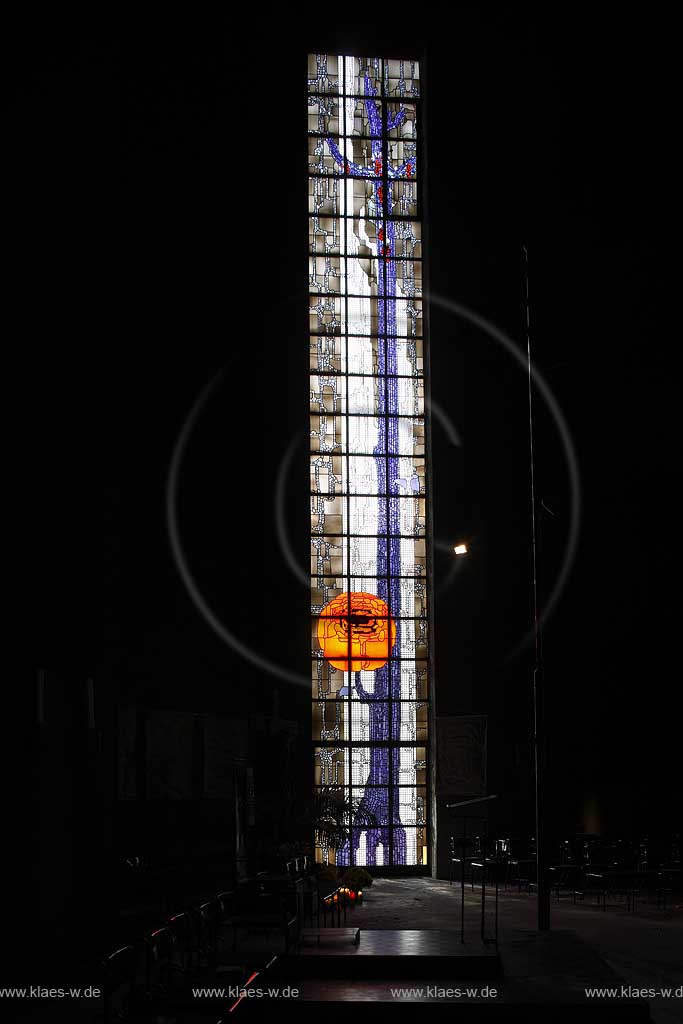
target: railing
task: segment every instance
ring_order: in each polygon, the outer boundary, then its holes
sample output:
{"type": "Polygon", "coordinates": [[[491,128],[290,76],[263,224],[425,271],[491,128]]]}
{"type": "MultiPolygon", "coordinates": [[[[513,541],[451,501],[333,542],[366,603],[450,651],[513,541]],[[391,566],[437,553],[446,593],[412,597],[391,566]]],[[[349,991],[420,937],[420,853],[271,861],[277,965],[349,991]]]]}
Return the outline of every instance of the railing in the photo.
{"type": "MultiPolygon", "coordinates": [[[[477,815],[466,815],[454,814],[453,817],[463,822],[463,834],[459,838],[462,854],[460,859],[461,869],[461,918],[460,922],[461,942],[464,943],[465,900],[465,871],[467,862],[472,867],[473,862],[481,860],[482,872],[481,899],[481,918],[480,929],[481,939],[484,944],[498,945],[498,871],[494,871],[494,931],[492,936],[487,936],[485,927],[487,850],[488,844],[488,821],[486,817],[477,815]],[[467,821],[478,821],[483,822],[483,840],[481,844],[481,858],[477,855],[468,856],[467,851],[468,842],[467,833],[467,821]]],[[[445,805],[447,809],[452,812],[459,808],[475,804],[481,804],[497,798],[497,794],[485,797],[445,805]]],[[[450,854],[453,859],[454,849],[450,854]]],[[[453,843],[457,842],[454,836],[453,843]]]]}

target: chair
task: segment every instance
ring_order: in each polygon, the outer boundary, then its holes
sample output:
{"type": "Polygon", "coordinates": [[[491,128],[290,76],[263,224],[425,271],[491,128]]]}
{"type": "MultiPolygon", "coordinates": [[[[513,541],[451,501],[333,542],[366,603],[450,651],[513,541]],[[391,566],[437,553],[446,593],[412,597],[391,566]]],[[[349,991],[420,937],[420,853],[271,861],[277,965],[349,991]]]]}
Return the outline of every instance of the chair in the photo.
{"type": "Polygon", "coordinates": [[[198,945],[201,959],[209,966],[216,964],[217,952],[218,928],[222,910],[218,897],[214,897],[199,904],[197,911],[199,927],[198,945]]]}
{"type": "Polygon", "coordinates": [[[481,870],[482,884],[486,884],[487,876],[487,872],[494,871],[494,879],[498,877],[498,869],[500,862],[496,856],[490,856],[488,851],[496,849],[496,841],[485,837],[475,836],[475,848],[470,859],[470,874],[471,888],[474,889],[475,875],[476,870],[481,870]]]}
{"type": "Polygon", "coordinates": [[[220,940],[222,933],[232,928],[231,921],[234,914],[234,893],[230,890],[226,890],[216,895],[216,902],[218,906],[218,911],[215,924],[216,932],[216,946],[220,945],[220,940]]]}
{"type": "Polygon", "coordinates": [[[164,996],[168,994],[174,972],[183,970],[176,957],[176,945],[173,933],[169,927],[164,926],[155,930],[145,937],[144,941],[145,949],[145,962],[146,994],[148,999],[153,999],[158,996],[164,996]]]}
{"type": "Polygon", "coordinates": [[[664,910],[666,909],[667,897],[671,895],[673,891],[671,887],[658,887],[656,890],[656,908],[664,910]]]}
{"type": "Polygon", "coordinates": [[[474,839],[470,837],[466,837],[463,844],[463,838],[458,836],[450,835],[450,859],[449,884],[453,884],[454,870],[454,864],[460,865],[461,872],[465,873],[467,865],[471,860],[473,853],[467,853],[474,846],[474,839]]]}
{"type": "Polygon", "coordinates": [[[551,887],[554,890],[556,901],[560,902],[562,889],[567,890],[567,895],[572,895],[574,903],[576,900],[576,894],[582,891],[579,888],[580,874],[578,866],[570,863],[566,863],[549,867],[549,872],[552,878],[551,887]]]}
{"type": "Polygon", "coordinates": [[[590,892],[596,896],[596,901],[598,906],[602,905],[603,911],[606,911],[606,901],[608,886],[606,872],[600,871],[586,871],[585,878],[586,893],[590,892]]]}
{"type": "Polygon", "coordinates": [[[285,892],[264,893],[250,889],[241,891],[237,890],[234,895],[234,909],[229,921],[233,931],[233,950],[237,951],[237,936],[239,928],[244,928],[248,934],[253,931],[264,933],[267,940],[271,932],[279,933],[284,940],[285,952],[289,952],[291,943],[298,945],[299,919],[293,893],[285,892]]]}
{"type": "Polygon", "coordinates": [[[185,910],[168,917],[167,927],[172,933],[174,945],[174,962],[180,970],[187,972],[199,966],[200,956],[200,926],[197,911],[185,910]]]}
{"type": "Polygon", "coordinates": [[[314,916],[317,912],[318,904],[320,898],[319,883],[317,874],[309,874],[305,876],[303,894],[303,913],[304,923],[308,920],[313,921],[314,916]]]}
{"type": "Polygon", "coordinates": [[[528,891],[533,884],[533,879],[536,874],[536,858],[535,843],[533,839],[529,840],[512,839],[510,843],[505,884],[516,884],[519,893],[525,885],[528,891]]]}
{"type": "Polygon", "coordinates": [[[123,1019],[128,1015],[129,1005],[135,986],[137,971],[137,953],[133,945],[125,945],[108,956],[101,961],[103,976],[102,990],[103,994],[104,1024],[123,1019]]]}
{"type": "Polygon", "coordinates": [[[217,926],[219,927],[232,915],[234,904],[234,892],[231,890],[218,893],[216,897],[216,901],[218,905],[218,915],[217,926]]]}

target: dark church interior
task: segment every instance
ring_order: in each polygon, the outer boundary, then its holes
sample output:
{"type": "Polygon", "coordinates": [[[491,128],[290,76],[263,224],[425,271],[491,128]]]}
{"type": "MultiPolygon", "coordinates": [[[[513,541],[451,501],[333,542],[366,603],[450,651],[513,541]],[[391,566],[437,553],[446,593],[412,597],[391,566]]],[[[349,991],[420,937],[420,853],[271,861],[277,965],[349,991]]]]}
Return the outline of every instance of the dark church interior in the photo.
{"type": "Polygon", "coordinates": [[[139,8],[112,12],[13,12],[5,31],[5,182],[11,236],[7,326],[10,460],[17,465],[18,527],[10,536],[26,587],[19,673],[12,677],[4,845],[9,855],[0,992],[2,1020],[161,1024],[387,1014],[482,1021],[683,1021],[682,779],[677,705],[680,613],[680,359],[669,299],[676,114],[672,15],[662,6],[644,9],[400,3],[386,8],[264,5],[139,8]],[[420,198],[424,228],[428,539],[429,695],[417,776],[426,807],[416,857],[342,858],[356,814],[315,769],[309,668],[311,657],[306,76],[317,54],[409,59],[420,63],[420,198]]]}

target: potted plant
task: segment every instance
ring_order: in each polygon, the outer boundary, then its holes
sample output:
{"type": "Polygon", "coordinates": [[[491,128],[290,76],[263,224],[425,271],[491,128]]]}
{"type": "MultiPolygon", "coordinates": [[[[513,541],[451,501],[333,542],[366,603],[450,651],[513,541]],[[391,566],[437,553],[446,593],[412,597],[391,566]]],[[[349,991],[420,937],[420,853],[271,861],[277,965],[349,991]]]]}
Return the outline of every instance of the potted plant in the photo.
{"type": "Polygon", "coordinates": [[[329,861],[330,851],[339,849],[350,840],[351,823],[365,827],[376,827],[377,821],[375,815],[364,807],[362,798],[350,798],[346,788],[325,786],[315,791],[313,800],[302,821],[313,834],[314,846],[323,850],[324,868],[333,869],[336,877],[336,869],[329,861]]]}
{"type": "Polygon", "coordinates": [[[373,877],[364,867],[351,867],[346,870],[341,878],[342,884],[357,893],[372,886],[373,882],[373,877]]]}

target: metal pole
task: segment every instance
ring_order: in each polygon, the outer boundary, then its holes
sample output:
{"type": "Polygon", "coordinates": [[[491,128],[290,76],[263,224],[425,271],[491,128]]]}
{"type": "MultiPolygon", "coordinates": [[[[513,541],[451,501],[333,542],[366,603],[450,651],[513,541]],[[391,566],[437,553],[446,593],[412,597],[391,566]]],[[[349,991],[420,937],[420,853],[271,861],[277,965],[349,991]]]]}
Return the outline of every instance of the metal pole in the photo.
{"type": "Polygon", "coordinates": [[[495,923],[494,928],[494,940],[496,947],[498,944],[498,903],[499,889],[498,868],[498,864],[496,864],[495,883],[495,915],[494,919],[495,923]]]}
{"type": "Polygon", "coordinates": [[[543,702],[543,669],[542,638],[538,602],[537,565],[537,533],[534,464],[530,327],[528,256],[527,248],[523,246],[524,260],[526,341],[527,345],[530,458],[532,561],[533,619],[534,649],[535,660],[533,676],[534,738],[535,809],[537,876],[537,924],[539,930],[550,930],[550,893],[547,866],[545,822],[545,744],[543,702]]]}
{"type": "Polygon", "coordinates": [[[463,824],[462,850],[461,857],[461,943],[464,943],[464,919],[465,897],[465,867],[467,818],[463,817],[463,824]]]}
{"type": "Polygon", "coordinates": [[[482,852],[482,883],[481,906],[481,942],[485,943],[485,904],[486,882],[486,856],[488,832],[487,821],[483,821],[482,852]]]}

